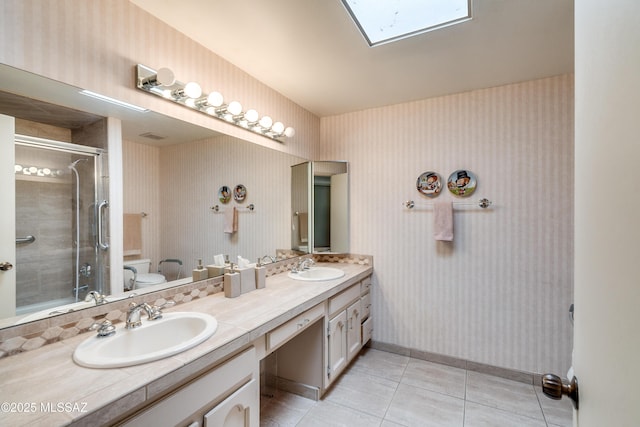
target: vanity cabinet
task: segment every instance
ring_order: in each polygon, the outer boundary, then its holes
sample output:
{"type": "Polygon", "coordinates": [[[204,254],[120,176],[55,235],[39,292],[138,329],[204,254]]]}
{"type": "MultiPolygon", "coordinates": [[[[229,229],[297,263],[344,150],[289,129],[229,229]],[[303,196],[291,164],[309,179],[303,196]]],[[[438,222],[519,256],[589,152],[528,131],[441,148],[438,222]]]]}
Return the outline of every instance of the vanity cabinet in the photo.
{"type": "Polygon", "coordinates": [[[328,307],[328,322],[326,343],[327,355],[327,369],[325,379],[325,388],[327,388],[344,369],[351,360],[358,354],[364,343],[363,338],[363,311],[365,311],[368,319],[370,315],[370,301],[369,297],[370,277],[329,299],[328,307]],[[367,308],[363,310],[363,297],[367,308]],[[362,285],[367,280],[368,285],[362,285]]]}
{"type": "Polygon", "coordinates": [[[226,427],[258,427],[260,422],[259,417],[260,398],[258,361],[255,348],[252,347],[239,355],[218,366],[182,387],[166,397],[135,414],[120,425],[129,427],[150,426],[226,427]]]}

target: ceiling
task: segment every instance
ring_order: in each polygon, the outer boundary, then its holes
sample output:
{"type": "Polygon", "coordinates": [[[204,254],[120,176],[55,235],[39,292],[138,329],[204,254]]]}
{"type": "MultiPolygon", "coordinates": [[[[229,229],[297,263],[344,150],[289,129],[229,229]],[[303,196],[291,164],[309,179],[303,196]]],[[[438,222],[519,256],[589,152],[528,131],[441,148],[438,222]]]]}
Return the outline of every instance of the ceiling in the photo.
{"type": "MultiPolygon", "coordinates": [[[[354,111],[573,72],[573,0],[473,0],[473,20],[406,39],[370,48],[339,0],[165,0],[129,0],[316,115],[322,117],[354,111]]],[[[197,76],[177,77],[197,80],[197,76]]]]}

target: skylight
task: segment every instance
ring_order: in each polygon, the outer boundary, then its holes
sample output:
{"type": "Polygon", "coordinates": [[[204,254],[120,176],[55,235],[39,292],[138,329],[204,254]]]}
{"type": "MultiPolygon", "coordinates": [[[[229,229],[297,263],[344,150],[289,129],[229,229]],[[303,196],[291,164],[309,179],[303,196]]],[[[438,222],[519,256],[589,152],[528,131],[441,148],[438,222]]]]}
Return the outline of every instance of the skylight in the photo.
{"type": "Polygon", "coordinates": [[[471,19],[471,0],[341,0],[371,47],[413,36],[471,19]]]}

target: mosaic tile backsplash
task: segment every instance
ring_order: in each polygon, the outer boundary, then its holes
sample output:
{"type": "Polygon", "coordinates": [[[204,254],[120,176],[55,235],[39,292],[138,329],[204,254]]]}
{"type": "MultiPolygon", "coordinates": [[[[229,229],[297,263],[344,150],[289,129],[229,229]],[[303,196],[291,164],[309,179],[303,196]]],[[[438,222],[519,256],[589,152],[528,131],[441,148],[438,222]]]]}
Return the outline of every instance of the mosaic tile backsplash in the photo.
{"type": "MultiPolygon", "coordinates": [[[[116,324],[125,321],[126,312],[131,300],[125,299],[120,301],[110,303],[106,306],[98,306],[88,309],[11,327],[0,330],[0,358],[6,357],[39,348],[45,345],[71,338],[88,331],[95,322],[107,319],[116,324]]],[[[161,305],[168,300],[173,300],[177,305],[218,293],[223,291],[223,276],[182,285],[145,295],[140,295],[135,298],[136,303],[146,302],[155,305],[161,305]]],[[[372,265],[373,261],[371,256],[347,254],[327,254],[325,255],[313,255],[313,259],[317,262],[325,262],[372,265]]],[[[267,277],[289,271],[297,262],[297,258],[290,258],[272,264],[264,265],[267,269],[267,277]]]]}

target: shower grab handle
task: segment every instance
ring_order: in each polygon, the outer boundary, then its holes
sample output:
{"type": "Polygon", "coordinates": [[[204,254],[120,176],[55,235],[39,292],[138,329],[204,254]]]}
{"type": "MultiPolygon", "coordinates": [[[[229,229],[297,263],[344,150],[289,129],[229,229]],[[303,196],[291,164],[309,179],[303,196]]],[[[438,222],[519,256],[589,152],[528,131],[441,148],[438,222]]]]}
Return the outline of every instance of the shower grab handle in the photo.
{"type": "Polygon", "coordinates": [[[20,237],[15,239],[17,245],[18,244],[28,243],[32,243],[36,240],[35,236],[31,235],[27,235],[26,237],[20,237]]]}
{"type": "Polygon", "coordinates": [[[98,244],[99,248],[105,251],[109,249],[109,244],[104,242],[103,241],[103,213],[104,209],[109,207],[109,202],[106,200],[101,201],[98,206],[97,219],[97,236],[98,244]]]}

